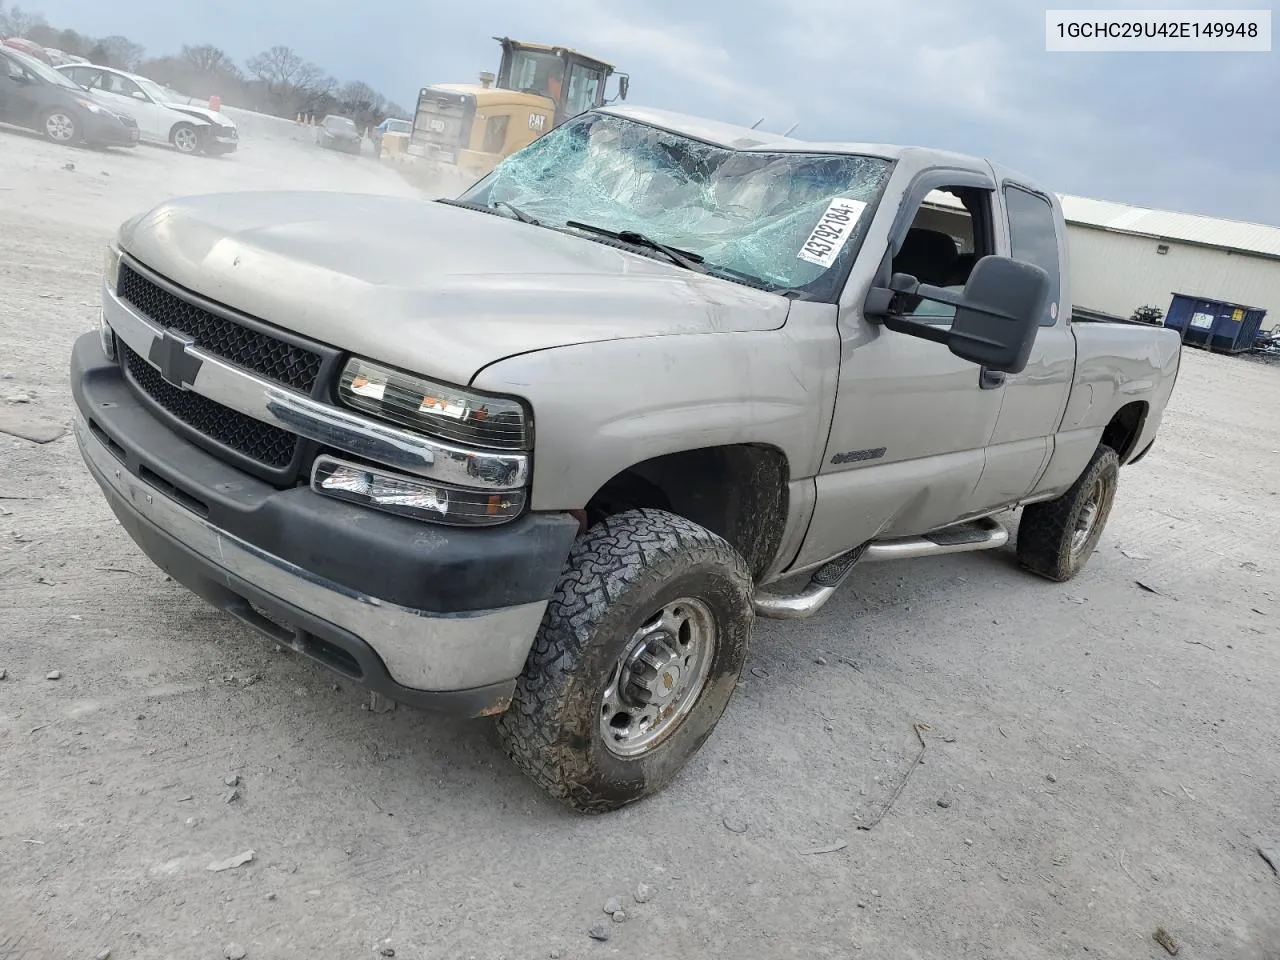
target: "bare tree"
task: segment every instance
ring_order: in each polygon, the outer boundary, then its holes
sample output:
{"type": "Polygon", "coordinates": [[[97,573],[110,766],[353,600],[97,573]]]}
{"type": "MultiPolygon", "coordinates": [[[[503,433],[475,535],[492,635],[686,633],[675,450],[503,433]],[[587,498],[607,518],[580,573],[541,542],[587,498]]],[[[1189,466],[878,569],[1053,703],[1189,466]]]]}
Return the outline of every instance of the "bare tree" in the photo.
{"type": "Polygon", "coordinates": [[[56,48],[72,55],[83,56],[85,52],[91,45],[91,40],[72,29],[64,29],[59,32],[56,48]]]}
{"type": "Polygon", "coordinates": [[[318,66],[309,62],[304,62],[300,66],[294,77],[292,85],[297,92],[305,96],[315,98],[329,95],[337,85],[336,79],[326,73],[318,66]]]}
{"type": "Polygon", "coordinates": [[[134,71],[142,60],[145,53],[145,48],[123,36],[115,35],[101,39],[100,45],[106,53],[109,65],[118,69],[134,71]]]}
{"type": "Polygon", "coordinates": [[[25,34],[25,38],[44,47],[58,47],[58,42],[60,35],[59,31],[45,23],[35,23],[28,28],[25,34]]]}
{"type": "Polygon", "coordinates": [[[272,91],[291,86],[304,64],[301,58],[287,46],[274,46],[268,50],[250,58],[245,62],[248,69],[272,91]]]}
{"type": "Polygon", "coordinates": [[[197,46],[183,45],[180,56],[195,73],[207,75],[216,74],[239,75],[239,69],[231,58],[220,48],[206,43],[197,46]]]}
{"type": "Polygon", "coordinates": [[[10,36],[25,37],[34,26],[46,24],[45,18],[41,14],[24,11],[21,7],[15,6],[10,8],[7,14],[0,8],[0,31],[10,36]]]}
{"type": "Polygon", "coordinates": [[[378,111],[383,105],[386,99],[366,83],[359,81],[353,81],[344,85],[338,94],[338,99],[349,110],[355,113],[368,113],[378,111]]]}

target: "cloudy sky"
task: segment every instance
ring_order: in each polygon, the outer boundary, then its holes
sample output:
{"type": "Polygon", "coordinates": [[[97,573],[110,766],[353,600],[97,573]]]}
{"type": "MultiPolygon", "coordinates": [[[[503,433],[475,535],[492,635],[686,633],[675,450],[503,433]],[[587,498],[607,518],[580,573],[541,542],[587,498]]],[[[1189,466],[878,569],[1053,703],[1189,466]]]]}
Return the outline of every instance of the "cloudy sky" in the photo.
{"type": "Polygon", "coordinates": [[[799,122],[795,135],[816,139],[909,142],[993,156],[1065,193],[1280,225],[1280,54],[1045,53],[1044,7],[1021,0],[626,0],[483,0],[452,5],[435,0],[187,0],[27,0],[21,7],[42,12],[52,24],[94,35],[125,34],[155,55],[176,51],[184,43],[215,43],[240,60],[274,44],[287,44],[343,81],[361,79],[408,107],[426,82],[471,80],[483,69],[496,69],[499,52],[493,34],[574,46],[615,63],[632,76],[630,102],[749,123],[765,116],[764,128],[780,132],[799,122]]]}

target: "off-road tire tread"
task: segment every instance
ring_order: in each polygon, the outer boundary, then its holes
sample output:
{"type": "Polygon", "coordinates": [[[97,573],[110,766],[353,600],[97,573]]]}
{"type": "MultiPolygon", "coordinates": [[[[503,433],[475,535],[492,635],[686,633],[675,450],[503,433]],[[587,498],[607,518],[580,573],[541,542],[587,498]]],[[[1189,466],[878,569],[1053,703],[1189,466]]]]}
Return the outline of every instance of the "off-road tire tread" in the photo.
{"type": "Polygon", "coordinates": [[[716,565],[740,578],[749,595],[752,576],[742,556],[724,539],[688,519],[666,511],[644,508],[612,515],[580,536],[571,549],[561,578],[551,598],[508,709],[498,718],[498,732],[505,751],[514,765],[550,795],[585,813],[600,813],[616,808],[574,780],[574,767],[556,741],[567,686],[607,608],[656,566],[679,562],[716,565]]]}
{"type": "Polygon", "coordinates": [[[1070,488],[1058,498],[1026,506],[1020,519],[1016,548],[1019,565],[1035,574],[1057,582],[1067,582],[1083,568],[1090,554],[1083,556],[1076,568],[1072,569],[1070,555],[1071,534],[1079,498],[1091,487],[1100,475],[1107,471],[1119,472],[1118,454],[1110,447],[1100,443],[1085,469],[1070,488]]]}

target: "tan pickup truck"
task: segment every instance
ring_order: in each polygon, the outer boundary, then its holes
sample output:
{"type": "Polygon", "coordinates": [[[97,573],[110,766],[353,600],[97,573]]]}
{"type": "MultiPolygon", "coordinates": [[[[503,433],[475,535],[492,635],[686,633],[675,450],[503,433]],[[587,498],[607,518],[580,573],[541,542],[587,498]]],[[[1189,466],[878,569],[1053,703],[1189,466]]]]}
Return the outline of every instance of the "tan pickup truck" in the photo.
{"type": "Polygon", "coordinates": [[[683,116],[609,107],[575,117],[509,158],[457,200],[434,201],[284,192],[172,200],[125,223],[107,254],[101,330],[77,341],[70,366],[82,455],[123,526],[160,568],[242,622],[372,690],[420,707],[495,716],[512,759],[548,792],[583,811],[611,810],[664,787],[714,730],[738,681],[755,617],[808,617],[865,562],[1004,547],[1010,536],[1002,518],[1021,508],[1016,555],[1031,572],[1060,581],[1075,576],[1098,545],[1122,467],[1149,452],[1179,368],[1178,334],[1150,327],[1073,322],[1063,218],[1054,193],[991,161],[912,147],[802,142],[683,116]]]}

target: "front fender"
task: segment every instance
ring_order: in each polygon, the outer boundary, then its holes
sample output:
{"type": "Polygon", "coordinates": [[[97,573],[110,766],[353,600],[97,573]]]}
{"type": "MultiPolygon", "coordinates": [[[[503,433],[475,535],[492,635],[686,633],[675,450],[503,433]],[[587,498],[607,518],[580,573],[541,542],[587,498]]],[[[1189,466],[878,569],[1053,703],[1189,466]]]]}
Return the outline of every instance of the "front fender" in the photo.
{"type": "Polygon", "coordinates": [[[535,445],[533,464],[532,507],[536,510],[581,509],[610,478],[637,463],[670,453],[733,444],[773,445],[785,454],[792,480],[816,474],[830,422],[839,356],[833,305],[797,304],[783,329],[748,333],[680,335],[577,344],[518,355],[487,366],[472,381],[477,389],[526,397],[533,409],[535,445]]]}

